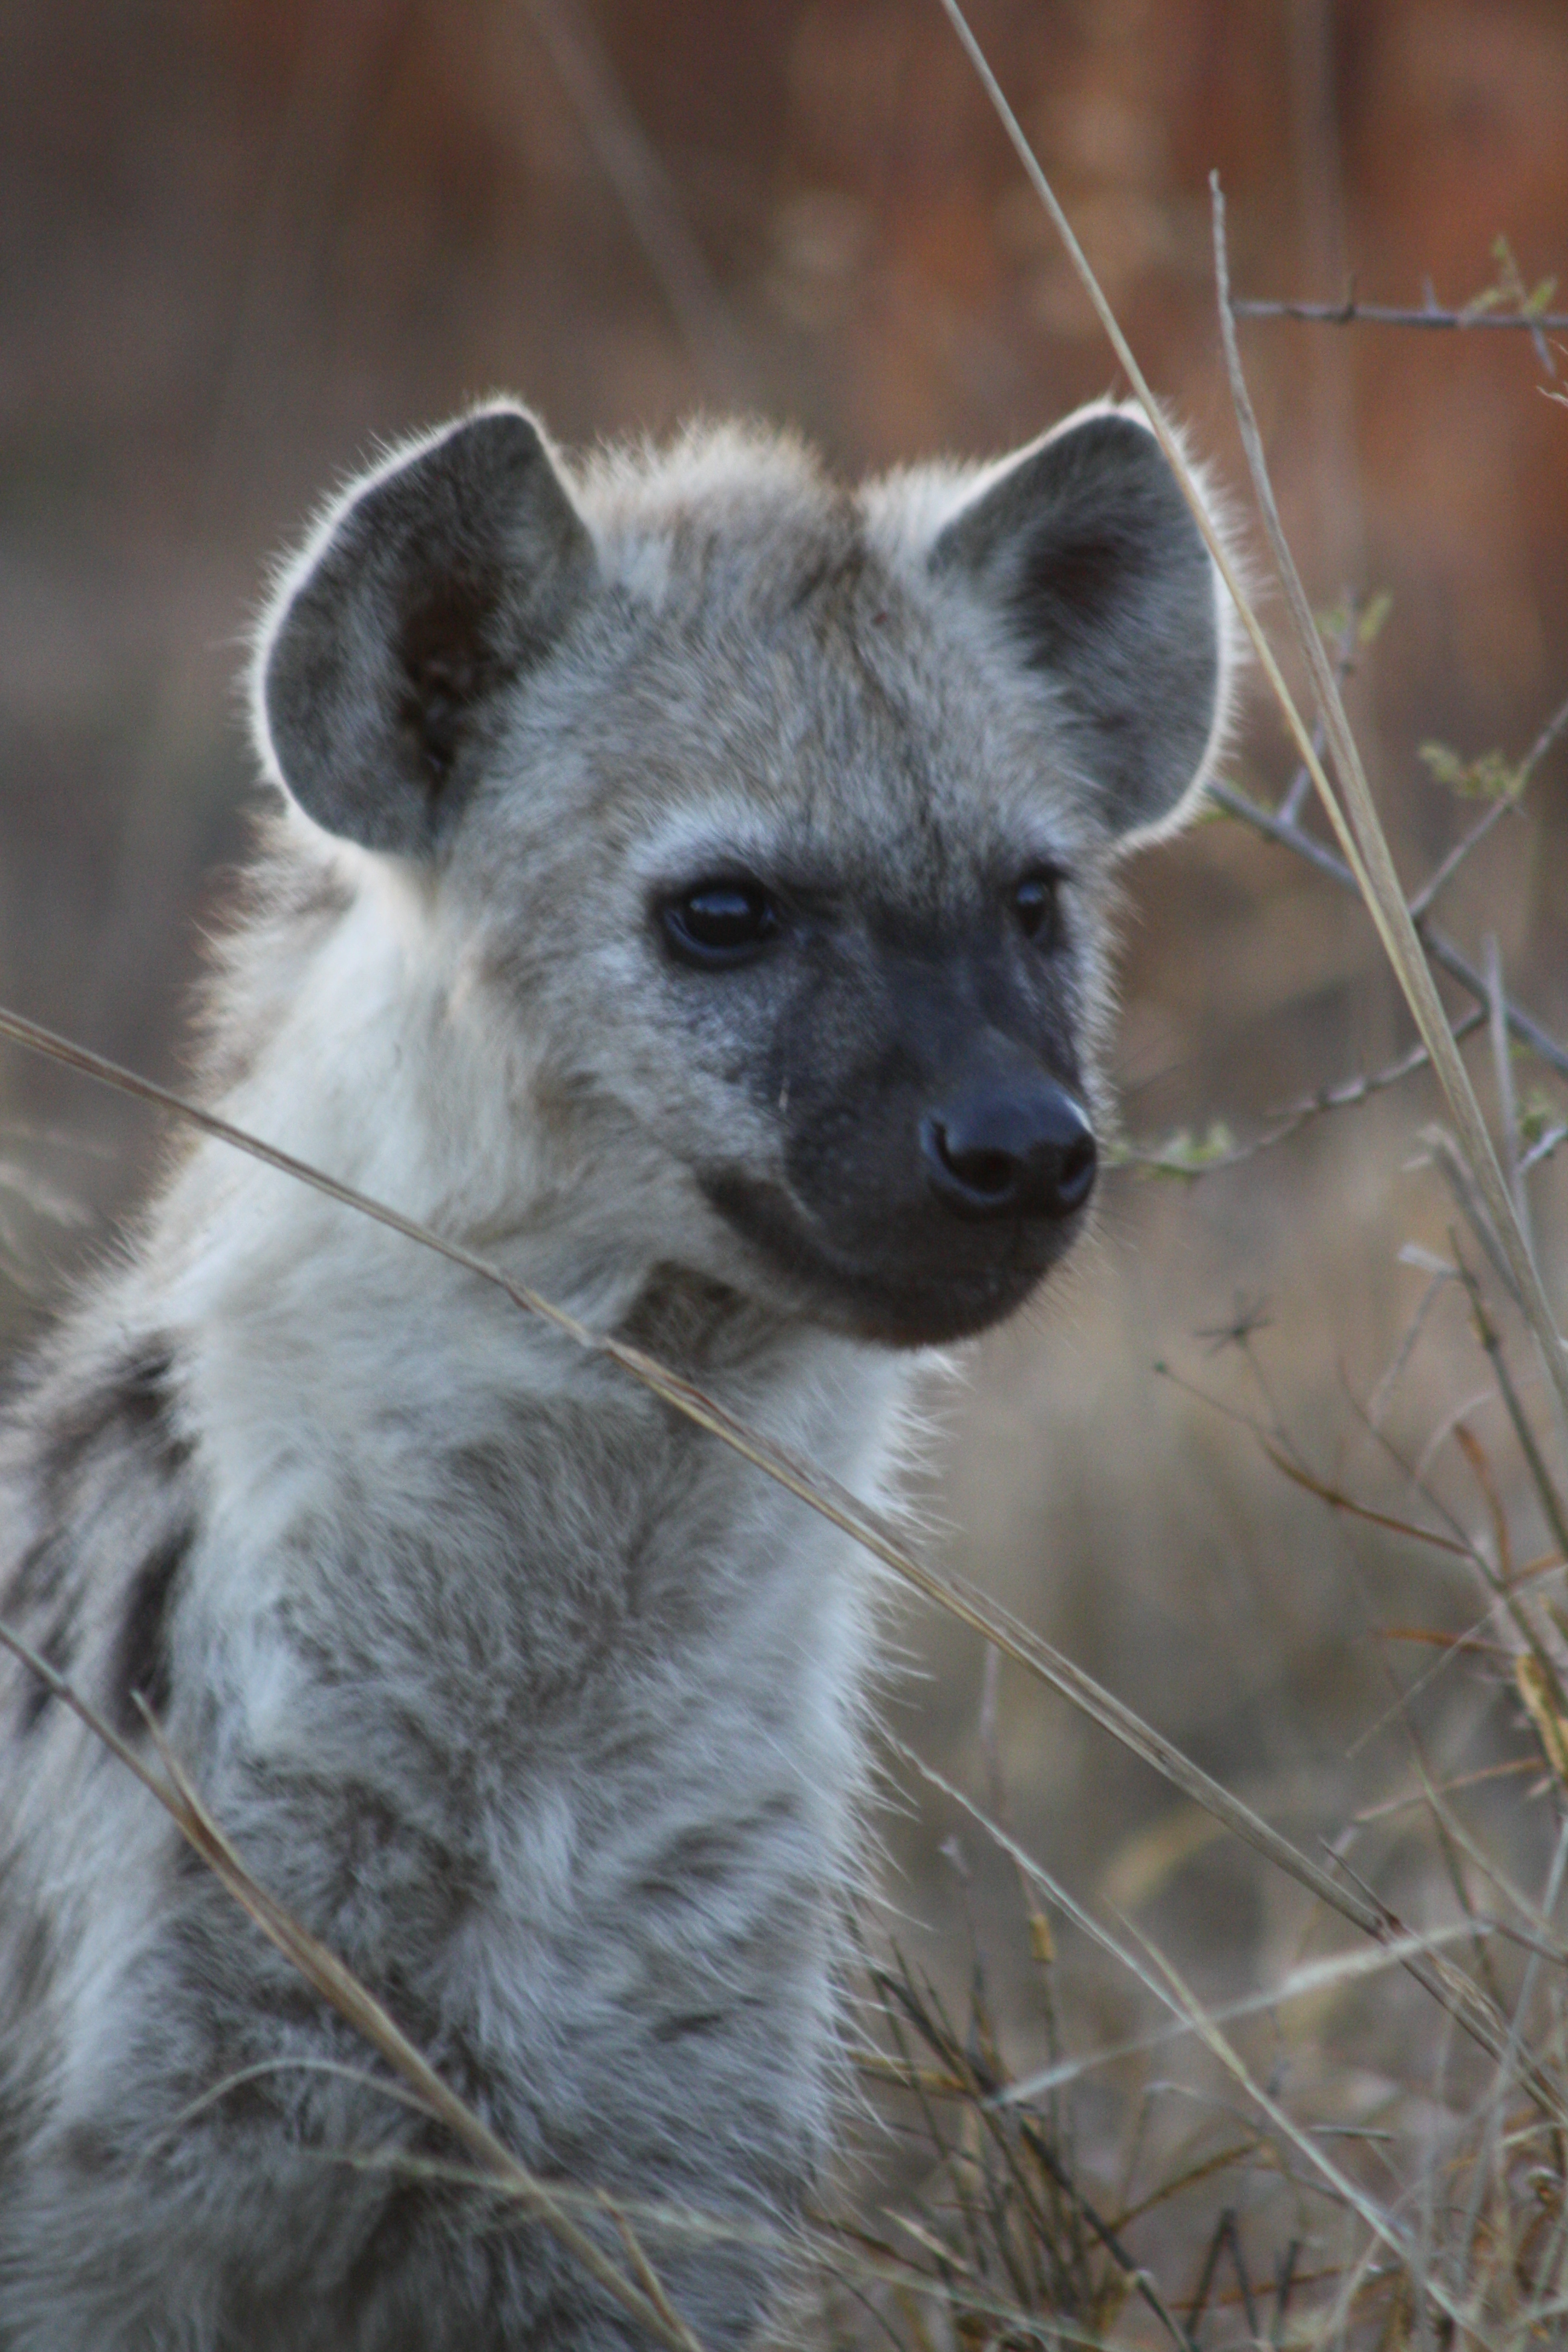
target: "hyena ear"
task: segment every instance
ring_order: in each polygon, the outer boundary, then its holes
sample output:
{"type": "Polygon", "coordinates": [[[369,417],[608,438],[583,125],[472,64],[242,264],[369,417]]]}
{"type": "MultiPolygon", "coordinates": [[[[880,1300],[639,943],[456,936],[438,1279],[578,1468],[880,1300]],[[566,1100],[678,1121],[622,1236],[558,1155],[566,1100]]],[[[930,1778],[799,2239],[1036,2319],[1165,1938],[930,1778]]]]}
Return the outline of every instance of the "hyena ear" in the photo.
{"type": "Polygon", "coordinates": [[[256,673],[256,720],[264,755],[306,814],[329,831],[376,850],[426,855],[442,840],[479,772],[500,699],[514,680],[551,654],[590,588],[596,566],[592,541],[531,420],[517,409],[489,409],[384,467],[330,515],[281,587],[260,643],[256,673]]]}
{"type": "Polygon", "coordinates": [[[1022,661],[1058,685],[1079,737],[1082,764],[1101,794],[1100,814],[1109,835],[1122,845],[1176,824],[1205,771],[1223,722],[1227,672],[1218,574],[1154,435],[1139,416],[1102,407],[1072,418],[991,475],[938,535],[929,559],[935,573],[962,578],[1004,614],[1022,661]]]}

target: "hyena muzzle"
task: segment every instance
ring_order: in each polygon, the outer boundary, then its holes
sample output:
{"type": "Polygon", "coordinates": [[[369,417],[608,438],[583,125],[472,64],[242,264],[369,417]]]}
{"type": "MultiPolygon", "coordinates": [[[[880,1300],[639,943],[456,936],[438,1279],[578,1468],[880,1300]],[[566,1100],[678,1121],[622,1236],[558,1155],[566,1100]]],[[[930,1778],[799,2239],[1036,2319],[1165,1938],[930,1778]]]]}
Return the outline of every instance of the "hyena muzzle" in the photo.
{"type": "MultiPolygon", "coordinates": [[[[276,806],[213,991],[206,1088],[226,1115],[468,1245],[596,1327],[634,1338],[831,1474],[875,1488],[916,1349],[975,1334],[1020,1305],[1079,1231],[1095,1179],[1110,869],[1122,852],[1178,823],[1211,761],[1228,697],[1226,614],[1210,559],[1152,435],[1135,415],[1098,406],[994,466],[921,468],[844,493],[787,439],[727,428],[565,468],[522,412],[497,405],[395,454],[335,503],[279,582],[258,644],[254,716],[276,806]]],[[[713,2352],[752,2342],[775,2305],[791,2231],[830,2146],[873,1651],[874,1572],[827,1524],[636,1385],[453,1265],[206,1140],[177,1163],[133,1242],[16,1383],[1,1440],[3,1610],[132,1739],[147,1738],[138,1694],[258,1877],[347,1960],[524,2161],[561,2183],[718,2218],[729,2238],[647,2225],[670,2293],[713,2352]]],[[[0,1822],[0,2347],[6,2352],[594,2352],[638,2341],[626,2318],[542,2231],[430,2171],[454,2154],[195,1864],[157,1806],[67,1709],[17,1668],[0,1685],[6,1792],[0,1822]]]]}

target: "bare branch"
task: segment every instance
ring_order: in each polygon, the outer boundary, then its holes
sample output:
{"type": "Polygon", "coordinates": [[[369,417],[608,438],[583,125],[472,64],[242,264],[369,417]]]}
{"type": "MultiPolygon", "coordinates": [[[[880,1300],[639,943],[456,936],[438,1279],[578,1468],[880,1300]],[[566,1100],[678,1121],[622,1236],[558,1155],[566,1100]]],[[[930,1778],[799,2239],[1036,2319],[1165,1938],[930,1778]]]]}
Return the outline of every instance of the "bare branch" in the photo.
{"type": "Polygon", "coordinates": [[[1456,1045],[1423,949],[1410,918],[1386,838],[1321,638],[1279,518],[1231,320],[1222,197],[1215,174],[1212,180],[1221,329],[1238,421],[1282,587],[1314,685],[1339,784],[1331,782],[1222,531],[1065,212],[956,1],[940,0],[1036,193],[1046,209],[1187,503],[1336,835],[1342,856],[1354,876],[1429,1053],[1467,1154],[1494,1217],[1555,1395],[1561,1423],[1568,1433],[1568,1357],[1540,1275],[1525,1244],[1469,1076],[1456,1045]]]}
{"type": "MultiPolygon", "coordinates": [[[[1229,814],[1300,856],[1342,888],[1360,896],[1360,887],[1347,863],[1298,824],[1273,812],[1237,788],[1215,780],[1207,788],[1212,798],[1229,814]]],[[[1489,1003],[1485,975],[1447,938],[1422,923],[1417,932],[1429,955],[1484,1007],[1489,1003]]],[[[1509,1031],[1558,1073],[1568,1077],[1568,1049],[1512,1000],[1505,1004],[1509,1031]]]]}
{"type": "Polygon", "coordinates": [[[1545,725],[1524,759],[1510,777],[1507,791],[1496,800],[1467,835],[1450,848],[1426,882],[1409,901],[1412,919],[1419,928],[1426,913],[1459,867],[1506,815],[1517,808],[1523,793],[1539,764],[1568,727],[1568,700],[1564,701],[1545,725]]]}
{"type": "MultiPolygon", "coordinates": [[[[1269,1123],[1256,1136],[1246,1141],[1185,1160],[1167,1150],[1131,1147],[1123,1154],[1129,1164],[1150,1169],[1152,1172],[1194,1177],[1232,1168],[1289,1139],[1312,1118],[1330,1112],[1357,1106],[1429,1065],[1431,1056],[1419,1042],[1385,1068],[1323,1087],[1271,1115],[1269,1123]]],[[[1453,1024],[1457,1041],[1475,1032],[1488,1016],[1478,1008],[1453,1024]]]]}
{"type": "Polygon", "coordinates": [[[1568,1123],[1558,1122],[1548,1128],[1521,1157],[1519,1164],[1521,1175],[1526,1174],[1551,1157],[1568,1139],[1568,1123]]]}
{"type": "Polygon", "coordinates": [[[1340,303],[1231,298],[1229,307],[1232,316],[1245,320],[1286,320],[1332,325],[1369,324],[1433,330],[1506,329],[1536,331],[1568,331],[1568,313],[1544,312],[1538,314],[1469,310],[1449,310],[1428,305],[1414,309],[1360,302],[1352,294],[1340,303]]]}

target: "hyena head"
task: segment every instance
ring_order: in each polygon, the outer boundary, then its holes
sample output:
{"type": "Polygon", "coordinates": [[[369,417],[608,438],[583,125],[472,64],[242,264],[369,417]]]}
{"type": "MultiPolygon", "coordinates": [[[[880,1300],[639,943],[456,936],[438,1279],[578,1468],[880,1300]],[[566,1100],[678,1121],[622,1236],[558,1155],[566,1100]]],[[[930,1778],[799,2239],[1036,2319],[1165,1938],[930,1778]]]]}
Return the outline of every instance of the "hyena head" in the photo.
{"type": "Polygon", "coordinates": [[[489,1229],[571,1226],[579,1260],[682,1268],[791,1315],[882,1342],[928,1344],[975,1332],[1016,1307],[1073,1239],[1095,1183],[1108,867],[1126,847],[1173,826],[1192,801],[1224,724],[1229,667],[1217,573],[1154,437],[1139,416],[1100,405],[994,466],[914,470],[844,494],[791,442],[731,428],[695,434],[666,453],[608,455],[568,475],[524,413],[497,405],[396,455],[339,500],[279,586],[256,661],[258,732],[271,772],[358,886],[400,876],[456,1057],[480,1055],[520,1139],[511,1190],[486,1211],[489,1229]]]}

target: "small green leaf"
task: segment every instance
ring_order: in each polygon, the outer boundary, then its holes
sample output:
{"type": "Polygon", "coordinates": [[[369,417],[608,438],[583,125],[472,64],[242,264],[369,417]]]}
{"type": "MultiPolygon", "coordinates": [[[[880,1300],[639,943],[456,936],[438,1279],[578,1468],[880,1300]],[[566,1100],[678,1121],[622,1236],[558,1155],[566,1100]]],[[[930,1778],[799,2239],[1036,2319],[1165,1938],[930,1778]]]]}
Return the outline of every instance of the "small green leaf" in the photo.
{"type": "Polygon", "coordinates": [[[1380,633],[1393,607],[1392,592],[1380,587],[1363,600],[1358,595],[1340,598],[1316,614],[1317,625],[1323,638],[1336,652],[1349,632],[1353,634],[1354,644],[1363,648],[1370,646],[1380,633]]]}
{"type": "Polygon", "coordinates": [[[1358,621],[1357,631],[1358,642],[1363,648],[1369,647],[1381,633],[1393,610],[1394,598],[1391,590],[1380,589],[1372,593],[1358,621]]]}
{"type": "Polygon", "coordinates": [[[1178,1129],[1154,1148],[1135,1148],[1127,1155],[1144,1173],[1182,1178],[1195,1178],[1236,1149],[1234,1134],[1223,1121],[1215,1121],[1202,1138],[1194,1137],[1189,1129],[1178,1129]]]}
{"type": "Polygon", "coordinates": [[[1519,1138],[1526,1146],[1533,1145],[1552,1128],[1561,1123],[1563,1114],[1560,1105],[1541,1088],[1532,1088],[1518,1107],[1517,1124],[1519,1138]]]}
{"type": "Polygon", "coordinates": [[[1418,756],[1436,781],[1462,798],[1497,800],[1516,798],[1525,780],[1520,768],[1508,761],[1500,750],[1491,750],[1468,761],[1447,745],[1429,740],[1418,746],[1418,756]]]}

